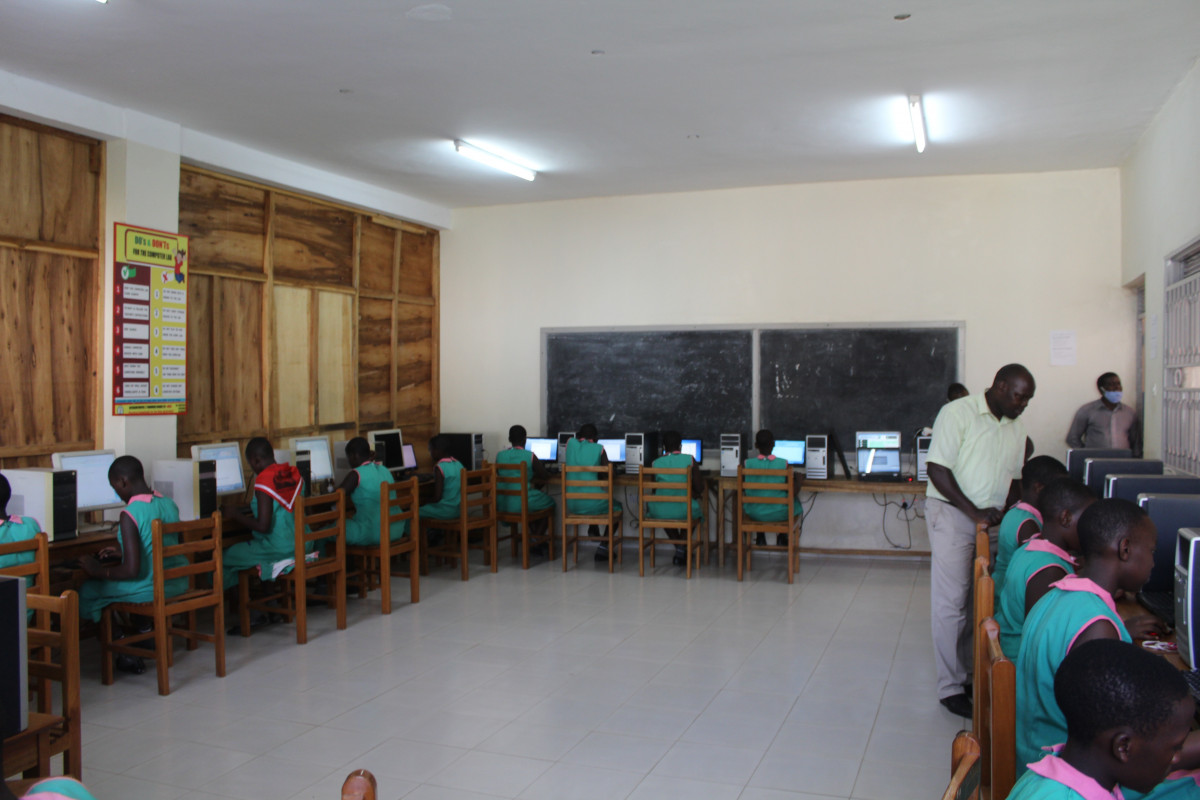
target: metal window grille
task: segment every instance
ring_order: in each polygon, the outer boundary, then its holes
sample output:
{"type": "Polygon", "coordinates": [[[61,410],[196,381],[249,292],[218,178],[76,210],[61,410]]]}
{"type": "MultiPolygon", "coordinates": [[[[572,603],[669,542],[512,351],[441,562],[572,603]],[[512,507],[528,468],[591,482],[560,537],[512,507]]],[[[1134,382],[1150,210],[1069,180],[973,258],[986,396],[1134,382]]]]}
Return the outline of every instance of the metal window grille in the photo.
{"type": "Polygon", "coordinates": [[[1170,258],[1167,265],[1164,317],[1164,392],[1163,399],[1164,439],[1163,443],[1164,461],[1170,466],[1194,474],[1200,474],[1200,239],[1170,258]]]}

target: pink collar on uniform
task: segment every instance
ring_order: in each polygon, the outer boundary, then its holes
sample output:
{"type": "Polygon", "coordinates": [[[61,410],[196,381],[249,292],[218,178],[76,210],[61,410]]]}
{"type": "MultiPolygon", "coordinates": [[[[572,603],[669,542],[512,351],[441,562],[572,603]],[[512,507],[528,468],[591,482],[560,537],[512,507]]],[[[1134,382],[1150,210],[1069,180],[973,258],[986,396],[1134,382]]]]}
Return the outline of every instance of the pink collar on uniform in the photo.
{"type": "Polygon", "coordinates": [[[1163,782],[1185,779],[1190,779],[1198,785],[1200,785],[1200,770],[1178,770],[1169,773],[1163,782]]]}
{"type": "Polygon", "coordinates": [[[758,458],[763,459],[765,458],[765,460],[772,461],[776,459],[776,457],[773,453],[766,456],[765,457],[760,454],[758,458]]]}
{"type": "Polygon", "coordinates": [[[23,518],[17,515],[12,515],[8,517],[7,521],[16,524],[22,524],[23,518]]]}
{"type": "Polygon", "coordinates": [[[1105,790],[1095,779],[1081,772],[1059,756],[1051,754],[1028,766],[1031,771],[1043,777],[1063,785],[1075,791],[1085,800],[1124,800],[1120,787],[1115,785],[1112,791],[1105,790]]]}
{"type": "Polygon", "coordinates": [[[1026,549],[1033,552],[1042,552],[1054,555],[1064,560],[1073,565],[1078,566],[1078,561],[1065,550],[1039,535],[1030,539],[1026,545],[1026,549]]]}
{"type": "Polygon", "coordinates": [[[1042,515],[1038,509],[1033,506],[1022,501],[1015,504],[1014,509],[1022,510],[1032,514],[1037,521],[1039,525],[1044,524],[1042,515]]]}
{"type": "Polygon", "coordinates": [[[457,460],[452,457],[447,457],[440,459],[437,463],[439,464],[449,462],[454,462],[457,460]]]}
{"type": "Polygon", "coordinates": [[[131,497],[127,505],[136,502],[150,502],[155,498],[160,498],[162,495],[155,491],[148,494],[135,495],[131,497]]]}
{"type": "Polygon", "coordinates": [[[1095,583],[1091,579],[1071,574],[1051,584],[1051,588],[1056,588],[1066,591],[1076,591],[1092,593],[1103,601],[1113,614],[1117,614],[1115,603],[1110,593],[1095,583]]]}

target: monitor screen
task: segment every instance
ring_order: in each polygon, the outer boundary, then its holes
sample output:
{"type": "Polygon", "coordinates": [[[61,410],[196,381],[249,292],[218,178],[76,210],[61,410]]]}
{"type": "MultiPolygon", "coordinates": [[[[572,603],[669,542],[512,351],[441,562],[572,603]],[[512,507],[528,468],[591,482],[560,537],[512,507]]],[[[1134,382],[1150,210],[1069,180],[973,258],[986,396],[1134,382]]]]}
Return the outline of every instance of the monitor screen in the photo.
{"type": "Polygon", "coordinates": [[[415,469],[417,466],[417,461],[414,446],[410,444],[404,444],[402,447],[402,468],[407,469],[415,469]]]}
{"type": "Polygon", "coordinates": [[[900,451],[896,449],[859,448],[857,452],[859,474],[900,474],[900,451]]]}
{"type": "Polygon", "coordinates": [[[223,494],[245,492],[245,487],[240,450],[237,443],[217,443],[219,444],[197,445],[192,448],[193,460],[212,460],[216,462],[217,494],[223,494]]]}
{"type": "Polygon", "coordinates": [[[403,447],[400,432],[388,431],[390,432],[377,432],[374,437],[376,445],[382,443],[384,447],[384,466],[389,469],[396,469],[402,467],[403,461],[403,447]]]}
{"type": "Polygon", "coordinates": [[[599,439],[598,442],[604,449],[608,459],[609,463],[623,463],[625,460],[625,438],[617,439],[599,439]]]}
{"type": "Polygon", "coordinates": [[[682,442],[681,452],[692,456],[697,463],[701,462],[703,458],[703,448],[701,439],[683,439],[682,442]]]}
{"type": "Polygon", "coordinates": [[[803,466],[805,462],[805,440],[777,440],[772,453],[777,457],[786,459],[789,465],[803,466]]]}
{"type": "Polygon", "coordinates": [[[90,452],[64,453],[56,459],[58,468],[75,471],[77,492],[76,503],[78,512],[123,506],[122,501],[110,485],[108,478],[108,471],[116,457],[115,451],[88,451],[90,452]]]}
{"type": "Polygon", "coordinates": [[[293,452],[308,451],[310,455],[310,474],[312,481],[333,479],[333,472],[330,443],[327,436],[316,436],[314,437],[298,437],[289,439],[289,446],[293,452]]]}
{"type": "Polygon", "coordinates": [[[894,431],[858,431],[856,435],[856,449],[892,449],[899,450],[901,446],[901,433],[894,431]]]}
{"type": "Polygon", "coordinates": [[[526,448],[532,452],[540,461],[557,461],[558,439],[554,438],[527,438],[526,443],[526,448]]]}

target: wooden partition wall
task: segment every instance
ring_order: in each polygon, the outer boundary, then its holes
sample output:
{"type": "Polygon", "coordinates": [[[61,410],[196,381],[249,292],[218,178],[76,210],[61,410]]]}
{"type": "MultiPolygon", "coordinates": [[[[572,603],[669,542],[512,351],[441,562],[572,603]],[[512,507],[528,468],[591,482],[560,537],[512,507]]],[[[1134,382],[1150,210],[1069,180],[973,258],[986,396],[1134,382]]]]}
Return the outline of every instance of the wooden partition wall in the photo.
{"type": "Polygon", "coordinates": [[[190,236],[190,304],[188,322],[188,413],[179,419],[179,454],[184,455],[193,443],[239,440],[266,434],[280,448],[285,437],[328,432],[335,441],[375,428],[402,427],[424,464],[427,460],[424,443],[438,428],[438,231],[186,166],[181,171],[179,232],[190,236]]]}
{"type": "Polygon", "coordinates": [[[100,194],[103,181],[103,148],[98,141],[0,114],[0,469],[50,465],[50,452],[95,448],[100,426],[99,354],[102,270],[100,255],[100,194]]]}

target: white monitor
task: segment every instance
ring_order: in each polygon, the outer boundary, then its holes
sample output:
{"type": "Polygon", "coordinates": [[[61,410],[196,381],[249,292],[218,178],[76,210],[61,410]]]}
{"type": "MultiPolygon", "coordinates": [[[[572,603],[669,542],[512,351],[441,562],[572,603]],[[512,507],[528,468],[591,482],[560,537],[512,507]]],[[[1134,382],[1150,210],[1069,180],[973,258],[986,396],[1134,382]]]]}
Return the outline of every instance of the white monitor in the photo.
{"type": "Polygon", "coordinates": [[[856,431],[856,449],[882,449],[886,450],[893,449],[898,451],[901,447],[901,433],[897,431],[856,431]]]}
{"type": "Polygon", "coordinates": [[[784,458],[790,466],[803,466],[805,463],[805,455],[806,441],[802,439],[796,440],[776,440],[772,453],[777,457],[784,458]]]}
{"type": "Polygon", "coordinates": [[[600,439],[596,441],[603,447],[608,459],[609,463],[616,464],[625,462],[625,447],[626,443],[623,437],[618,439],[600,439]]]}
{"type": "Polygon", "coordinates": [[[527,438],[526,443],[526,448],[536,455],[540,461],[547,462],[553,462],[557,460],[558,452],[558,440],[555,438],[527,438]]]}
{"type": "Polygon", "coordinates": [[[193,461],[212,460],[216,462],[217,495],[242,493],[246,490],[240,448],[237,442],[225,442],[194,445],[190,448],[193,461]]]}
{"type": "Polygon", "coordinates": [[[683,439],[681,445],[681,453],[687,454],[691,455],[698,464],[703,460],[703,445],[701,439],[683,439]]]}
{"type": "Polygon", "coordinates": [[[402,456],[403,454],[402,465],[402,469],[415,469],[417,466],[417,461],[413,444],[406,444],[402,446],[402,456]]]}
{"type": "Polygon", "coordinates": [[[111,486],[108,479],[108,471],[116,457],[115,450],[101,450],[97,451],[81,451],[51,454],[54,469],[72,470],[76,472],[76,507],[79,512],[103,509],[124,507],[124,504],[111,486]]]}
{"type": "Polygon", "coordinates": [[[301,437],[293,437],[288,439],[288,445],[294,454],[300,451],[308,451],[310,455],[310,476],[313,481],[330,480],[334,477],[331,444],[329,435],[313,435],[301,437]]]}

